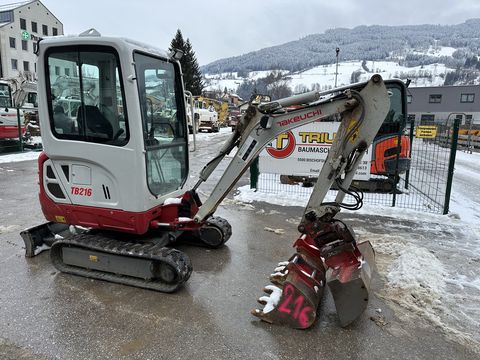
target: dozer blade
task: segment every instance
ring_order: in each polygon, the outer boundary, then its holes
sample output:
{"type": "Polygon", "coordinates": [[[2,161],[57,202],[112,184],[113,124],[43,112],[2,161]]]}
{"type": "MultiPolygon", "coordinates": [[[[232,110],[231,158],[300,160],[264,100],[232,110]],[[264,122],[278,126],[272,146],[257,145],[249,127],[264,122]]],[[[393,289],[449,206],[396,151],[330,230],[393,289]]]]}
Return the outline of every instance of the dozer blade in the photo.
{"type": "Polygon", "coordinates": [[[350,324],[362,314],[367,306],[369,298],[369,292],[374,262],[374,251],[369,241],[357,245],[354,251],[346,250],[336,255],[332,258],[325,260],[329,267],[326,277],[328,285],[333,297],[341,326],[344,327],[350,324]]]}
{"type": "Polygon", "coordinates": [[[259,298],[258,302],[264,306],[263,310],[255,309],[250,313],[255,316],[266,322],[286,325],[293,328],[304,329],[311,327],[316,319],[318,305],[323,294],[323,290],[325,282],[325,271],[323,265],[318,269],[307,255],[299,253],[296,253],[289,262],[279,263],[279,267],[275,268],[275,273],[271,275],[271,281],[277,285],[267,285],[264,290],[267,295],[259,298]]]}
{"type": "Polygon", "coordinates": [[[26,257],[32,257],[37,255],[44,250],[48,249],[57,239],[62,238],[62,234],[67,233],[70,225],[59,223],[49,222],[41,225],[30,228],[23,231],[20,234],[25,243],[26,257]]]}

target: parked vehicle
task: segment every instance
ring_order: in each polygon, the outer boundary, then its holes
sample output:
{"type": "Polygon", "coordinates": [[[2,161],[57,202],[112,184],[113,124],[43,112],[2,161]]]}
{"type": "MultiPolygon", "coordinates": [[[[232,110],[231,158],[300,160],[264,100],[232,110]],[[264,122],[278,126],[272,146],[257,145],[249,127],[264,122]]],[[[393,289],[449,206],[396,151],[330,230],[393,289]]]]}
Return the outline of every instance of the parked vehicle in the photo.
{"type": "Polygon", "coordinates": [[[198,131],[219,132],[220,124],[218,120],[218,114],[215,110],[213,106],[207,106],[205,101],[194,100],[194,122],[197,123],[198,121],[198,131]]]}
{"type": "Polygon", "coordinates": [[[12,91],[8,81],[1,80],[0,83],[0,139],[14,139],[19,137],[19,132],[18,125],[20,121],[21,127],[20,131],[22,136],[25,132],[24,119],[24,114],[23,110],[18,110],[14,107],[12,97],[12,91]],[[18,114],[21,117],[18,120],[18,114]]]}
{"type": "Polygon", "coordinates": [[[236,127],[241,115],[240,109],[234,105],[229,105],[228,114],[228,126],[231,127],[233,133],[234,130],[235,132],[236,127]]]}

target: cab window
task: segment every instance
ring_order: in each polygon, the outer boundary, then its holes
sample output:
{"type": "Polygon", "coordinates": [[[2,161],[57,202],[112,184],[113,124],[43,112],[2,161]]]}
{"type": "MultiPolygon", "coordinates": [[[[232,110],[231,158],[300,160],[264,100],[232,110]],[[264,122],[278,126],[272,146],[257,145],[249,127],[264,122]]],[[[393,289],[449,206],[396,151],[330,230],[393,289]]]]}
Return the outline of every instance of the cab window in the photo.
{"type": "Polygon", "coordinates": [[[81,47],[73,49],[68,47],[51,49],[46,55],[49,109],[52,132],[57,138],[100,143],[119,146],[127,144],[129,136],[127,118],[122,105],[125,101],[118,56],[114,49],[107,47],[81,47]],[[59,68],[67,71],[55,71],[59,68]],[[72,74],[67,76],[59,74],[72,74]]]}

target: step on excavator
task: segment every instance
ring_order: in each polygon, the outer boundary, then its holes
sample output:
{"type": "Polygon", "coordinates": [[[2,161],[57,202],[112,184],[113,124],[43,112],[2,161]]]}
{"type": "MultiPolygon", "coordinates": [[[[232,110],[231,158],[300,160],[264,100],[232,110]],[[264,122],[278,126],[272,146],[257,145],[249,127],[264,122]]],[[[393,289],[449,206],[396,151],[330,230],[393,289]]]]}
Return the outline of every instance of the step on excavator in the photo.
{"type": "Polygon", "coordinates": [[[44,150],[38,158],[39,200],[47,223],[22,231],[27,258],[49,248],[52,263],[60,272],[170,293],[181,287],[192,274],[190,257],[173,246],[182,241],[212,248],[221,247],[231,237],[232,229],[227,220],[214,215],[215,210],[263,148],[279,135],[298,126],[340,114],[341,124],[298,227],[300,234],[294,245],[295,254],[276,268],[259,302],[265,306],[251,312],[266,322],[285,324],[295,328],[308,328],[314,323],[324,287],[328,285],[333,295],[341,325],[347,325],[360,316],[367,304],[374,260],[373,249],[369,242],[359,243],[350,227],[335,216],[341,208],[356,209],[362,205],[362,194],[350,186],[356,169],[389,111],[398,116],[404,116],[405,89],[401,81],[383,81],[380,75],[374,75],[368,82],[351,85],[323,93],[311,92],[273,101],[261,96],[253,96],[234,131],[214,158],[206,164],[193,188],[185,189],[189,168],[188,132],[184,89],[178,51],[166,52],[138,42],[120,38],[104,37],[93,29],[77,36],[46,38],[38,42],[38,97],[44,150]],[[202,203],[197,191],[227,154],[238,149],[210,195],[202,203]],[[67,97],[79,101],[76,116],[65,114],[57,104],[67,97]],[[339,190],[334,202],[322,201],[333,183],[339,190]],[[353,199],[353,203],[343,202],[346,195],[353,199]],[[69,81],[57,74],[69,73],[69,81]]]}

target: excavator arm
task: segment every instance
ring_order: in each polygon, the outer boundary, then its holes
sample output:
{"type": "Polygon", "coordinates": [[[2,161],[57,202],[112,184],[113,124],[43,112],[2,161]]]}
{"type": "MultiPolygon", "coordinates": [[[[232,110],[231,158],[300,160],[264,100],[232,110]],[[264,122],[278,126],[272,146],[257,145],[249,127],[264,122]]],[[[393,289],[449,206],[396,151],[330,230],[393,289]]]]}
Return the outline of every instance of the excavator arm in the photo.
{"type": "MultiPolygon", "coordinates": [[[[342,122],[328,157],[320,173],[318,180],[306,209],[302,223],[306,222],[305,215],[310,214],[320,218],[331,211],[331,207],[322,205],[322,201],[333,183],[343,175],[346,175],[342,182],[344,189],[349,187],[356,169],[363,155],[368,148],[385,118],[390,106],[387,90],[380,75],[374,75],[370,81],[349,87],[340,92],[336,89],[330,93],[311,92],[268,103],[251,104],[234,132],[224,145],[217,156],[204,167],[194,188],[195,191],[202,182],[206,181],[224,157],[238,145],[238,150],[208,198],[199,209],[194,220],[199,223],[212,214],[221,202],[265,146],[278,136],[297,127],[316,121],[321,121],[338,114],[342,114],[342,122]],[[286,110],[293,105],[301,105],[301,109],[286,110]]],[[[336,200],[340,204],[346,192],[340,191],[336,200]]]]}
{"type": "Polygon", "coordinates": [[[264,306],[263,310],[255,309],[251,313],[264,321],[286,324],[295,328],[308,328],[314,323],[319,302],[323,292],[324,285],[328,284],[334,299],[341,325],[346,326],[356,319],[366,309],[374,259],[373,250],[369,242],[357,244],[355,235],[348,225],[335,218],[341,207],[355,209],[361,206],[362,194],[349,189],[356,169],[383,122],[390,108],[389,93],[380,75],[374,75],[368,82],[325,93],[312,92],[268,103],[250,104],[236,131],[226,143],[218,155],[204,167],[194,190],[209,177],[225,155],[238,145],[237,152],[208,198],[195,215],[194,222],[201,223],[210,216],[264,147],[279,135],[297,127],[316,121],[322,121],[335,115],[340,115],[341,123],[327,158],[322,168],[298,228],[301,234],[294,245],[296,252],[288,261],[280,262],[270,278],[273,284],[263,289],[267,294],[258,300],[264,306]],[[339,190],[334,202],[328,203],[322,202],[334,182],[339,190]],[[355,204],[342,204],[347,193],[355,199],[355,204]]]}

